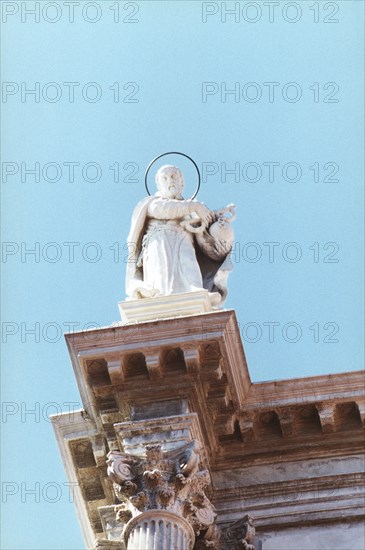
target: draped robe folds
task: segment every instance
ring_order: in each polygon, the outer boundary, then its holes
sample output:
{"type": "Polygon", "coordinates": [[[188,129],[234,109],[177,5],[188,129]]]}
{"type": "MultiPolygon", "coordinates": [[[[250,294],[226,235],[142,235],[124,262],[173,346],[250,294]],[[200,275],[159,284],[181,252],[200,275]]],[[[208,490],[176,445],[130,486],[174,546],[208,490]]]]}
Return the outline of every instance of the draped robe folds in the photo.
{"type": "Polygon", "coordinates": [[[220,261],[210,258],[208,254],[209,247],[200,248],[193,234],[179,224],[187,215],[189,211],[188,203],[195,202],[190,200],[168,199],[157,196],[147,197],[138,203],[133,213],[128,241],[128,258],[126,280],[127,300],[139,298],[138,289],[158,290],[158,296],[168,295],[205,289],[212,293],[219,293],[223,302],[227,293],[227,281],[228,273],[233,269],[229,254],[220,261]]]}

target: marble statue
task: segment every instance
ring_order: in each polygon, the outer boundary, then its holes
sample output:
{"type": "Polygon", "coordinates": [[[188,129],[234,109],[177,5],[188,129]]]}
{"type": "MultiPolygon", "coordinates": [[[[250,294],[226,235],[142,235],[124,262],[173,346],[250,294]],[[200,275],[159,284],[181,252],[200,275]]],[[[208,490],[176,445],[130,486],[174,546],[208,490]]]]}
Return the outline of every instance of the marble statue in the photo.
{"type": "Polygon", "coordinates": [[[200,201],[183,198],[184,180],[182,172],[176,166],[164,165],[158,171],[155,177],[158,193],[140,200],[133,213],[128,241],[129,253],[126,278],[126,286],[127,300],[149,298],[196,291],[204,289],[208,290],[212,305],[217,306],[223,302],[227,293],[227,277],[232,268],[230,253],[233,243],[233,232],[231,223],[235,217],[235,208],[232,204],[219,210],[212,211],[200,201]]]}

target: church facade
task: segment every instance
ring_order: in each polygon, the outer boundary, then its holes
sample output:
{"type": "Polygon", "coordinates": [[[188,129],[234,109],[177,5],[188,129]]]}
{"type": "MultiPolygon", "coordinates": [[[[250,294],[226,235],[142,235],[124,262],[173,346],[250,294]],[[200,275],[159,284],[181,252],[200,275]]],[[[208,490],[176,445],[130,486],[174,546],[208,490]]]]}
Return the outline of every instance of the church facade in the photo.
{"type": "Polygon", "coordinates": [[[251,382],[234,310],[219,310],[173,316],[171,303],[169,318],[150,320],[65,335],[84,409],[52,418],[54,429],[69,482],[74,486],[75,503],[86,547],[101,550],[196,550],[207,548],[218,550],[279,550],[362,549],[364,542],[364,470],[363,431],[365,419],[365,394],[363,373],[357,372],[256,383],[251,382]]]}

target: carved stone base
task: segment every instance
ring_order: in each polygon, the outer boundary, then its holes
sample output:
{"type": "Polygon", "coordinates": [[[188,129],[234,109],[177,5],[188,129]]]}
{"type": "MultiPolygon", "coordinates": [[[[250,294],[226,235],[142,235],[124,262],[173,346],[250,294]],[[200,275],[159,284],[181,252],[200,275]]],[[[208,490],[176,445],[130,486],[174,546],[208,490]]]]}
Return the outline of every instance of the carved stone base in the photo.
{"type": "Polygon", "coordinates": [[[206,290],[193,292],[176,294],[157,298],[149,298],[127,301],[118,303],[118,307],[122,318],[122,324],[131,323],[136,323],[160,319],[165,319],[174,317],[194,315],[212,311],[221,299],[219,293],[210,293],[206,290]]]}
{"type": "Polygon", "coordinates": [[[127,550],[192,550],[194,543],[195,537],[193,529],[185,519],[173,513],[158,509],[145,512],[131,519],[125,527],[124,532],[124,540],[127,550]]]}

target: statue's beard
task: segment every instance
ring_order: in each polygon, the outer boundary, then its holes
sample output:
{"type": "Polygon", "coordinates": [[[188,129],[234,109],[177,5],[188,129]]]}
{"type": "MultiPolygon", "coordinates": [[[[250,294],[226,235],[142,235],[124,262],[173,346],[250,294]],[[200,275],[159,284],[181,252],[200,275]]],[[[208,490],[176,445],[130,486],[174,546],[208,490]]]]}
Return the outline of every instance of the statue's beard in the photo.
{"type": "Polygon", "coordinates": [[[166,190],[162,190],[158,188],[156,195],[162,198],[170,199],[181,200],[183,199],[183,197],[180,191],[174,187],[173,186],[174,191],[172,194],[170,189],[166,190]]]}

